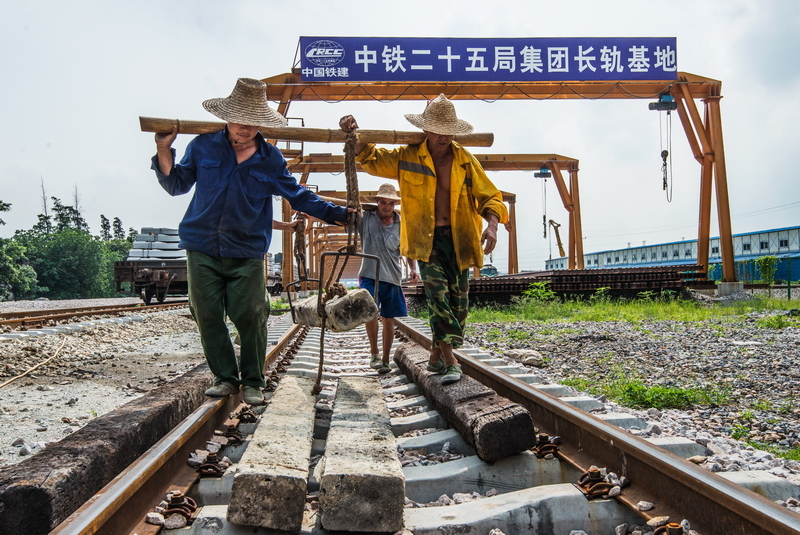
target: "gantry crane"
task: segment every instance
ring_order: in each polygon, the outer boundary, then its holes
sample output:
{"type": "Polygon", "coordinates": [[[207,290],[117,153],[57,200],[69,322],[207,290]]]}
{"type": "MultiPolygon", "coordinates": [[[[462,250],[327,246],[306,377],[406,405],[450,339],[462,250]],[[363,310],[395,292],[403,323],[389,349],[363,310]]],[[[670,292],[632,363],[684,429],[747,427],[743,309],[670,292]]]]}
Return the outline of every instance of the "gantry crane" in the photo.
{"type": "MultiPolygon", "coordinates": [[[[547,81],[499,83],[491,82],[309,82],[302,79],[299,68],[291,72],[265,78],[268,99],[278,103],[278,111],[285,115],[291,102],[296,100],[334,102],[354,100],[370,101],[429,100],[443,92],[449,99],[515,100],[574,99],[660,99],[668,97],[677,111],[694,157],[700,165],[700,199],[698,233],[698,263],[708,267],[712,198],[716,193],[716,199],[723,273],[722,282],[737,282],[734,264],[732,234],[720,106],[722,82],[686,72],[678,72],[675,80],[547,81]],[[703,101],[705,116],[701,116],[695,100],[703,101]]],[[[570,269],[582,269],[584,261],[577,169],[569,169],[569,180],[558,184],[562,201],[569,214],[568,264],[570,269]]],[[[560,176],[561,169],[557,165],[551,168],[554,177],[560,176]]]]}

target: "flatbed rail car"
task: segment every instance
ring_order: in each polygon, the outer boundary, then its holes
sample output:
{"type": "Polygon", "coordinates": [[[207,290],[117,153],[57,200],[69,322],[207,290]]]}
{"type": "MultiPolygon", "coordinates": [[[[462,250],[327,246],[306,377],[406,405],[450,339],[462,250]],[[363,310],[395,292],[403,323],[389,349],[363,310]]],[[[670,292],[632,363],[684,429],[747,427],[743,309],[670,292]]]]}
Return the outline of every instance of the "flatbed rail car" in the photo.
{"type": "MultiPolygon", "coordinates": [[[[163,303],[167,295],[182,296],[188,296],[187,264],[185,259],[139,259],[114,262],[114,278],[117,293],[132,293],[141,298],[145,305],[149,305],[154,296],[159,303],[163,303]],[[123,288],[123,283],[129,283],[129,289],[123,288]]],[[[283,291],[282,280],[280,273],[268,273],[266,289],[273,295],[278,295],[283,291]]]]}
{"type": "Polygon", "coordinates": [[[156,259],[141,259],[114,262],[114,279],[116,283],[116,291],[121,294],[130,292],[140,297],[147,306],[154,296],[162,304],[168,295],[188,295],[187,265],[185,259],[176,260],[156,259]],[[123,289],[123,283],[130,283],[130,289],[123,289]]]}

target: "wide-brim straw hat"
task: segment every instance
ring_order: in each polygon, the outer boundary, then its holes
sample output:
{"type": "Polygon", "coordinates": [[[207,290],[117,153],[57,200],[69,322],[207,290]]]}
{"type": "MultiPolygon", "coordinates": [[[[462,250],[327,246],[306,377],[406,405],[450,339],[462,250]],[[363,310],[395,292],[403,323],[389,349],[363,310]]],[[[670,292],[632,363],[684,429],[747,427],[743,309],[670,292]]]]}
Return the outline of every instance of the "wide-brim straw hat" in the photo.
{"type": "Polygon", "coordinates": [[[396,201],[400,202],[401,198],[400,198],[394,184],[386,183],[382,184],[376,194],[372,196],[366,196],[367,202],[377,203],[379,198],[387,199],[396,201]]]}
{"type": "Polygon", "coordinates": [[[446,98],[444,94],[441,94],[433,100],[430,101],[422,114],[406,114],[405,118],[415,126],[423,130],[442,135],[455,135],[468,134],[473,131],[472,125],[465,121],[457,118],[455,108],[451,101],[446,98]]]}
{"type": "Polygon", "coordinates": [[[216,98],[207,100],[202,103],[204,108],[217,117],[227,122],[251,126],[272,127],[282,127],[288,125],[288,120],[279,113],[268,106],[266,96],[266,84],[259,80],[248,78],[239,78],[230,96],[225,98],[216,98]]]}

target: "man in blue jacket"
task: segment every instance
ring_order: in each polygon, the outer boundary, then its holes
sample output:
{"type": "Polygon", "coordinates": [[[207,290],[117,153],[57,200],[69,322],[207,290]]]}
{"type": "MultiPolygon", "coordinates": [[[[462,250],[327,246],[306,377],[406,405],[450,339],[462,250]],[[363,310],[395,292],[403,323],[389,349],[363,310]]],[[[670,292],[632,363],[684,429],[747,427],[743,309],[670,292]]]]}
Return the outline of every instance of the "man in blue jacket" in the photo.
{"type": "Polygon", "coordinates": [[[199,135],[188,144],[183,159],[176,165],[172,144],[177,136],[177,127],[170,134],[155,134],[157,153],[152,160],[152,166],[162,187],[172,196],[188,193],[194,185],[194,195],[179,226],[180,247],[186,250],[190,307],[197,323],[206,359],[214,378],[214,385],[205,392],[207,396],[220,397],[238,393],[241,385],[245,402],[254,405],[263,403],[264,371],[269,305],[266,289],[263,257],[270,245],[273,215],[272,198],[278,195],[288,200],[293,209],[330,223],[341,224],[347,220],[348,209],[326,202],[299,184],[288,171],[286,162],[279,150],[264,140],[258,128],[286,126],[286,119],[268,106],[264,82],[241,77],[229,97],[206,100],[202,103],[206,110],[227,123],[225,129],[216,133],[199,135]],[[238,362],[226,323],[226,315],[238,329],[240,340],[240,358],[238,362]]]}

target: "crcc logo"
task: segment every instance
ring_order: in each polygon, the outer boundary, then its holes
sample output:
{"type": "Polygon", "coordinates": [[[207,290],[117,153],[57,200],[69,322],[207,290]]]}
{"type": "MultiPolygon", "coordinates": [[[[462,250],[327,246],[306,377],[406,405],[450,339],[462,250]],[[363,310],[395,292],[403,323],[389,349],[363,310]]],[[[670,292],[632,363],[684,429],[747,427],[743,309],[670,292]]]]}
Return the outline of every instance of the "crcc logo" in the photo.
{"type": "Polygon", "coordinates": [[[344,57],[345,50],[341,45],[335,42],[326,40],[320,40],[312,43],[305,48],[305,57],[313,64],[322,67],[328,67],[333,66],[341,62],[344,57]]]}

